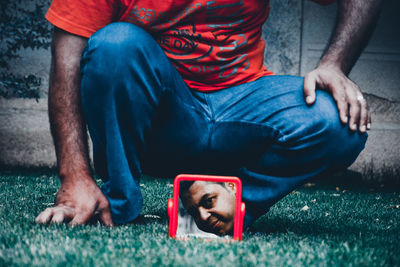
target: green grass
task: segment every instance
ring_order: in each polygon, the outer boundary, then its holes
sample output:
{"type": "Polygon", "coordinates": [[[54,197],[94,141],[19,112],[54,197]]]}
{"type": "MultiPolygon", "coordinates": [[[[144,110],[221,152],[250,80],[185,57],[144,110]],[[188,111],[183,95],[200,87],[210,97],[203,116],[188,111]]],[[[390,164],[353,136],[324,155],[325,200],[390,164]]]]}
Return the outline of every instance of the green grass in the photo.
{"type": "Polygon", "coordinates": [[[59,182],[56,176],[49,172],[0,172],[0,266],[20,265],[61,266],[111,266],[156,266],[160,265],[179,266],[256,266],[312,265],[367,266],[400,266],[400,209],[396,208],[400,201],[400,193],[377,191],[366,188],[346,187],[337,188],[333,185],[319,185],[300,188],[275,205],[268,214],[259,219],[244,235],[243,241],[227,243],[198,241],[178,241],[167,237],[167,226],[166,203],[172,192],[172,180],[144,177],[141,182],[145,203],[141,218],[134,224],[109,228],[98,225],[71,227],[64,225],[41,226],[34,223],[34,219],[39,212],[52,204],[59,182]],[[310,209],[301,210],[306,204],[310,209]]]}

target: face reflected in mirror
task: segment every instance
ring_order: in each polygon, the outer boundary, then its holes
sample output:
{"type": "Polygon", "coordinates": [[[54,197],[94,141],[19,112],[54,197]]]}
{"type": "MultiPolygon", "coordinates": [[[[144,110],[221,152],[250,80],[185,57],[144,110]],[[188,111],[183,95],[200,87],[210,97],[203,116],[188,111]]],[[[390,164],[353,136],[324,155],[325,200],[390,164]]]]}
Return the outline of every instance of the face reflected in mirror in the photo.
{"type": "Polygon", "coordinates": [[[223,182],[219,183],[206,181],[197,180],[195,181],[180,181],[179,195],[183,205],[186,210],[193,218],[197,226],[200,230],[221,236],[229,234],[232,234],[234,225],[236,189],[236,184],[232,182],[223,182]]]}

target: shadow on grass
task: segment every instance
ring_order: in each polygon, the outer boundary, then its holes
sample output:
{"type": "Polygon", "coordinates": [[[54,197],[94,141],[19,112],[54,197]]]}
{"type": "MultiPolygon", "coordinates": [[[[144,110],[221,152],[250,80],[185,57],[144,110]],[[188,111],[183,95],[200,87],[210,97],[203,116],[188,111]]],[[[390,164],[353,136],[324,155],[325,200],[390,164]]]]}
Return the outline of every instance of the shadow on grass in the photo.
{"type": "Polygon", "coordinates": [[[400,173],[396,170],[383,170],[379,173],[362,174],[358,172],[347,170],[328,175],[324,175],[313,179],[309,182],[324,186],[337,186],[344,187],[348,190],[357,191],[361,190],[362,191],[385,192],[400,192],[400,173]]]}
{"type": "Polygon", "coordinates": [[[56,167],[26,167],[10,166],[0,165],[0,175],[11,175],[16,176],[14,175],[21,176],[32,176],[51,175],[56,175],[58,174],[57,169],[56,167]]]}
{"type": "Polygon", "coordinates": [[[343,238],[348,240],[350,235],[354,236],[358,236],[360,232],[368,230],[370,234],[374,233],[377,234],[382,230],[378,229],[373,229],[365,223],[354,223],[348,224],[338,221],[329,223],[325,220],[321,219],[311,219],[303,218],[300,220],[295,220],[285,217],[274,217],[276,218],[262,219],[254,224],[252,227],[248,229],[248,232],[252,234],[260,233],[269,234],[278,234],[293,233],[299,236],[313,236],[330,235],[343,238]]]}
{"type": "Polygon", "coordinates": [[[168,223],[168,217],[165,210],[164,212],[161,211],[150,214],[142,214],[138,216],[135,220],[129,223],[131,225],[146,225],[150,223],[158,223],[167,225],[168,223]]]}

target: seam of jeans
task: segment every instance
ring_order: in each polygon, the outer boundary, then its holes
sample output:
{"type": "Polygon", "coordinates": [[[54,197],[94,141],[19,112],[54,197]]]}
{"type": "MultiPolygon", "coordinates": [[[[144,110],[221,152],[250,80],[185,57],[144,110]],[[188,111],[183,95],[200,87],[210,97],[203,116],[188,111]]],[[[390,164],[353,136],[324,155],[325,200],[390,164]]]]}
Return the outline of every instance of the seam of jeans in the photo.
{"type": "Polygon", "coordinates": [[[212,122],[215,122],[215,111],[210,103],[211,103],[209,99],[209,94],[205,93],[207,94],[204,94],[204,98],[208,107],[209,107],[210,111],[210,118],[212,122]]]}
{"type": "Polygon", "coordinates": [[[82,114],[84,118],[87,129],[89,132],[90,137],[93,139],[92,142],[95,141],[103,146],[104,146],[104,142],[100,139],[94,130],[88,124],[86,119],[86,115],[82,104],[88,101],[87,99],[88,99],[85,93],[85,89],[84,91],[82,85],[87,76],[85,75],[84,74],[84,70],[86,66],[86,64],[85,63],[83,68],[82,66],[82,62],[87,55],[91,49],[92,45],[92,37],[90,37],[87,41],[86,45],[83,51],[82,52],[80,62],[80,70],[81,78],[79,92],[80,90],[80,97],[82,109],[82,114]]]}
{"type": "MultiPolygon", "coordinates": [[[[207,144],[206,149],[208,149],[210,148],[212,132],[213,132],[215,126],[215,122],[214,122],[211,117],[211,120],[208,116],[203,110],[199,109],[194,106],[187,104],[180,96],[176,96],[176,100],[187,107],[191,109],[195,112],[203,116],[204,120],[208,120],[209,122],[208,126],[209,125],[210,126],[207,133],[208,134],[207,139],[207,144]]],[[[169,87],[165,86],[163,88],[167,90],[171,90],[169,87]]]]}
{"type": "Polygon", "coordinates": [[[284,142],[286,140],[285,136],[280,130],[275,127],[274,127],[268,123],[259,123],[251,121],[243,120],[219,120],[221,121],[216,121],[216,123],[242,123],[254,125],[261,128],[262,127],[267,127],[278,133],[277,139],[278,139],[282,138],[284,142]]]}
{"type": "MultiPolygon", "coordinates": [[[[175,94],[176,99],[182,104],[188,108],[189,108],[196,112],[197,113],[203,114],[204,116],[203,112],[194,106],[191,105],[184,101],[180,96],[176,95],[175,94]]],[[[173,90],[168,86],[162,86],[162,89],[163,93],[167,91],[169,91],[173,93],[173,90]]],[[[206,117],[205,115],[204,117],[206,117]]]]}
{"type": "Polygon", "coordinates": [[[79,67],[80,67],[80,74],[83,75],[83,70],[82,65],[84,64],[82,64],[84,60],[86,61],[87,59],[86,60],[87,55],[91,49],[92,38],[90,37],[87,41],[85,47],[82,52],[81,55],[79,67]],[[85,56],[85,59],[84,58],[85,56]]]}
{"type": "Polygon", "coordinates": [[[201,105],[201,109],[205,114],[207,119],[212,120],[212,112],[208,102],[207,101],[206,96],[204,93],[200,92],[195,92],[195,90],[191,90],[191,93],[196,102],[201,102],[200,107],[201,105]]]}
{"type": "Polygon", "coordinates": [[[207,150],[210,150],[211,146],[212,139],[213,133],[214,132],[216,123],[215,122],[214,111],[211,105],[210,104],[209,98],[207,92],[205,95],[204,93],[204,98],[209,109],[210,114],[209,123],[210,127],[208,132],[207,145],[207,150]]]}

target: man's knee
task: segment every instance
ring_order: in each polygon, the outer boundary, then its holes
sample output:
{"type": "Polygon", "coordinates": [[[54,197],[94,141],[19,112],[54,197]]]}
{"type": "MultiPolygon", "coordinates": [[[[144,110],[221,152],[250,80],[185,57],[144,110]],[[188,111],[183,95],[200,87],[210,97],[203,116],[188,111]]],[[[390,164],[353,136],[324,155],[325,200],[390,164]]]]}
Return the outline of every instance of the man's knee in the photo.
{"type": "Polygon", "coordinates": [[[117,22],[108,25],[95,33],[90,37],[82,56],[81,69],[85,71],[86,65],[91,65],[98,72],[106,73],[107,76],[114,74],[121,75],[121,71],[126,70],[133,64],[141,64],[138,62],[143,62],[161,50],[160,48],[151,35],[141,28],[131,23],[117,22]]]}
{"type": "Polygon", "coordinates": [[[320,132],[322,143],[322,149],[327,151],[325,154],[332,167],[347,167],[355,160],[364,147],[367,139],[367,133],[354,132],[350,131],[348,124],[342,124],[340,120],[337,108],[331,96],[325,92],[318,93],[316,104],[318,109],[317,121],[313,122],[317,125],[315,130],[320,132]]]}
{"type": "Polygon", "coordinates": [[[117,22],[108,25],[101,29],[91,36],[83,53],[81,63],[81,70],[82,78],[81,85],[82,95],[87,97],[83,99],[90,99],[92,95],[101,96],[114,96],[113,90],[129,90],[128,86],[116,86],[116,84],[130,84],[127,80],[137,76],[134,72],[140,72],[143,67],[147,64],[155,64],[150,62],[156,62],[153,57],[157,57],[157,49],[161,50],[151,35],[141,28],[131,23],[117,22]]]}
{"type": "Polygon", "coordinates": [[[102,49],[110,50],[110,52],[120,52],[126,49],[132,50],[133,49],[144,49],[150,45],[154,45],[155,42],[151,35],[141,28],[133,24],[124,22],[116,22],[108,25],[98,31],[91,36],[89,42],[91,46],[102,49]]]}

